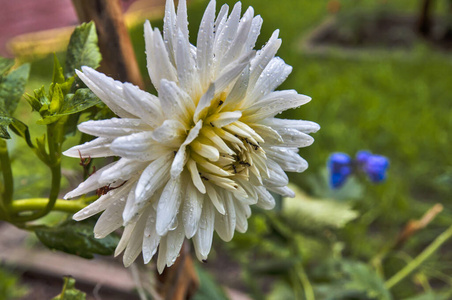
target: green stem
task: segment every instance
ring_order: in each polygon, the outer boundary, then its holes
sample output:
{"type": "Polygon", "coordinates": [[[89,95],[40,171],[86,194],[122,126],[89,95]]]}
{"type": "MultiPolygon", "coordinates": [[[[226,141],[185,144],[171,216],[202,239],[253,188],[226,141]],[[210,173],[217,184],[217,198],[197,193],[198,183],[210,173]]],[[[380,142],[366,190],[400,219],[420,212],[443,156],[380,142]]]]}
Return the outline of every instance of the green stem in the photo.
{"type": "Polygon", "coordinates": [[[385,282],[385,286],[388,290],[397,284],[406,277],[417,268],[435,252],[443,244],[452,236],[452,225],[448,229],[441,234],[425,249],[414,259],[402,269],[385,282]]]}
{"type": "MultiPolygon", "coordinates": [[[[31,198],[27,199],[16,200],[12,202],[11,209],[13,213],[17,213],[25,211],[41,210],[45,209],[48,205],[49,199],[45,198],[31,198]]],[[[75,213],[82,209],[86,206],[85,201],[77,200],[69,200],[57,199],[53,207],[53,211],[60,211],[70,213],[75,213]]]]}
{"type": "Polygon", "coordinates": [[[51,181],[51,188],[47,204],[43,209],[32,214],[27,216],[16,216],[13,221],[20,222],[26,222],[30,221],[35,220],[44,216],[50,212],[54,206],[58,198],[60,188],[61,180],[61,145],[60,141],[61,137],[61,130],[63,130],[64,123],[59,121],[54,123],[47,125],[47,132],[48,148],[49,152],[48,156],[49,160],[48,165],[51,171],[52,180],[51,181]]]}
{"type": "Polygon", "coordinates": [[[1,210],[3,210],[7,218],[8,216],[8,211],[12,201],[13,195],[14,186],[13,177],[10,160],[8,152],[7,143],[2,139],[0,139],[0,161],[1,169],[3,177],[4,189],[2,193],[2,197],[0,205],[1,210]]]}
{"type": "Polygon", "coordinates": [[[295,267],[297,275],[303,287],[305,298],[307,300],[315,300],[315,296],[313,288],[305,271],[300,262],[295,267]]]}

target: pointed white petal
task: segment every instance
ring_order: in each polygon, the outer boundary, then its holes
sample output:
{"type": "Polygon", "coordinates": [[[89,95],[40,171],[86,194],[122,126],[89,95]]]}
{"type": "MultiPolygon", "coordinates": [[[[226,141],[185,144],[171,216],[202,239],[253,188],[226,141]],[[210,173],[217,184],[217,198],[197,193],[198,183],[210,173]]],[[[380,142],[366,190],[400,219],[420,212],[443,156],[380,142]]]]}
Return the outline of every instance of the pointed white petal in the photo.
{"type": "Polygon", "coordinates": [[[76,69],[76,73],[78,76],[90,89],[92,91],[117,115],[121,117],[128,118],[133,118],[137,116],[135,116],[125,108],[124,108],[117,102],[121,102],[120,97],[115,93],[110,91],[109,89],[113,84],[113,86],[120,85],[120,82],[115,82],[113,79],[106,76],[105,75],[85,66],[86,67],[82,67],[83,73],[76,69]]]}
{"type": "Polygon", "coordinates": [[[105,120],[100,120],[92,121],[94,120],[87,121],[78,125],[78,129],[82,132],[92,135],[96,136],[109,137],[117,137],[139,132],[151,129],[150,126],[143,122],[139,119],[117,118],[113,118],[105,120]]]}
{"type": "Polygon", "coordinates": [[[144,232],[143,247],[142,251],[143,253],[143,257],[145,264],[149,263],[152,258],[156,252],[160,242],[161,237],[156,233],[155,226],[155,218],[156,218],[155,214],[156,212],[151,208],[146,224],[144,232]]]}
{"type": "Polygon", "coordinates": [[[172,177],[176,177],[180,175],[185,165],[187,157],[186,156],[186,146],[190,144],[199,134],[200,131],[202,127],[202,120],[201,120],[196,123],[196,124],[190,131],[186,139],[182,144],[177,152],[171,167],[171,175],[172,177]]]}
{"type": "Polygon", "coordinates": [[[223,199],[217,192],[215,188],[210,184],[208,184],[207,186],[206,184],[207,194],[209,198],[209,199],[214,206],[221,215],[224,215],[226,212],[223,199]]]}
{"type": "Polygon", "coordinates": [[[203,210],[200,218],[199,225],[197,232],[194,236],[193,239],[196,255],[199,260],[203,260],[207,259],[207,257],[210,251],[212,244],[214,225],[215,214],[213,206],[208,202],[210,201],[205,201],[203,206],[203,210]]]}
{"type": "Polygon", "coordinates": [[[150,199],[150,197],[168,181],[170,177],[169,171],[170,167],[170,161],[172,157],[172,154],[170,154],[159,158],[148,165],[139,178],[137,186],[135,190],[136,204],[138,210],[144,203],[150,199]]]}
{"type": "Polygon", "coordinates": [[[206,10],[201,21],[197,39],[197,67],[199,71],[199,76],[202,87],[205,89],[211,81],[212,72],[213,56],[214,28],[215,8],[215,1],[211,1],[206,9],[206,10]]]}
{"type": "Polygon", "coordinates": [[[97,189],[105,185],[101,183],[99,183],[99,179],[102,173],[103,172],[114,166],[117,163],[115,162],[112,163],[102,168],[87,178],[84,182],[80,183],[78,187],[65,195],[64,198],[67,199],[73,198],[97,189]]]}
{"type": "Polygon", "coordinates": [[[165,146],[163,146],[152,139],[152,132],[148,131],[134,134],[127,136],[117,138],[112,142],[111,147],[113,154],[119,156],[127,158],[132,159],[143,161],[149,161],[159,158],[162,154],[166,154],[169,152],[165,146]]]}
{"type": "Polygon", "coordinates": [[[197,231],[200,217],[201,217],[202,210],[204,199],[204,195],[198,192],[196,188],[192,184],[188,184],[184,199],[183,206],[182,216],[185,233],[187,238],[192,238],[197,231]]]}
{"type": "Polygon", "coordinates": [[[105,138],[97,138],[93,140],[80,145],[75,146],[63,152],[63,155],[71,157],[76,157],[76,158],[80,157],[85,158],[92,157],[90,158],[114,156],[114,154],[110,147],[113,140],[112,138],[105,138]]]}
{"type": "Polygon", "coordinates": [[[303,158],[298,155],[298,149],[293,150],[289,148],[277,147],[270,147],[265,149],[268,157],[272,159],[276,162],[281,166],[283,170],[291,172],[302,172],[307,169],[308,163],[303,158]]]}
{"type": "Polygon", "coordinates": [[[166,185],[159,200],[157,208],[156,229],[157,233],[162,236],[166,234],[177,215],[181,201],[181,176],[175,178],[171,178],[166,185]]]}
{"type": "Polygon", "coordinates": [[[281,119],[277,118],[270,118],[263,120],[262,123],[271,127],[277,130],[283,129],[284,128],[288,128],[295,129],[307,134],[317,132],[320,128],[320,126],[316,123],[310,121],[300,120],[281,119]]]}
{"type": "Polygon", "coordinates": [[[275,200],[271,194],[263,187],[257,187],[256,190],[258,194],[258,201],[257,206],[267,210],[273,209],[275,205],[275,200]]]}
{"type": "Polygon", "coordinates": [[[183,143],[185,136],[186,132],[185,127],[180,121],[174,120],[168,119],[170,120],[165,120],[161,126],[155,129],[152,133],[152,138],[156,141],[162,144],[172,147],[179,147],[183,143]]]}
{"type": "Polygon", "coordinates": [[[223,196],[226,207],[226,213],[223,215],[217,213],[215,217],[215,229],[222,240],[226,241],[230,241],[233,237],[236,225],[236,215],[234,201],[232,198],[231,193],[223,191],[223,196]]]}
{"type": "MultiPolygon", "coordinates": [[[[100,184],[106,185],[113,182],[118,180],[122,180],[127,181],[133,176],[141,172],[146,166],[142,161],[138,161],[124,158],[119,159],[113,166],[101,173],[100,177],[98,180],[100,184]]],[[[99,169],[96,173],[100,171],[99,169]]]]}
{"type": "Polygon", "coordinates": [[[95,238],[103,238],[123,225],[122,212],[124,208],[125,204],[124,199],[120,198],[110,204],[106,210],[102,214],[97,221],[93,230],[95,238]]]}
{"type": "Polygon", "coordinates": [[[290,188],[286,187],[270,187],[272,186],[266,188],[269,188],[267,189],[275,193],[279,194],[284,197],[291,197],[291,198],[295,197],[295,194],[290,188]]]}
{"type": "Polygon", "coordinates": [[[136,259],[141,252],[142,251],[142,247],[145,227],[147,219],[148,213],[144,212],[137,222],[134,228],[129,240],[123,256],[123,262],[125,267],[129,267],[136,259]]]}
{"type": "Polygon", "coordinates": [[[159,99],[155,96],[142,90],[135,86],[129,83],[124,83],[123,90],[124,96],[127,100],[134,108],[134,113],[153,128],[158,126],[162,123],[163,119],[163,114],[159,99]]]}
{"type": "Polygon", "coordinates": [[[166,265],[169,267],[174,264],[181,250],[185,236],[184,235],[184,230],[182,225],[178,225],[175,230],[171,231],[168,231],[166,243],[167,241],[166,254],[166,265]]]}

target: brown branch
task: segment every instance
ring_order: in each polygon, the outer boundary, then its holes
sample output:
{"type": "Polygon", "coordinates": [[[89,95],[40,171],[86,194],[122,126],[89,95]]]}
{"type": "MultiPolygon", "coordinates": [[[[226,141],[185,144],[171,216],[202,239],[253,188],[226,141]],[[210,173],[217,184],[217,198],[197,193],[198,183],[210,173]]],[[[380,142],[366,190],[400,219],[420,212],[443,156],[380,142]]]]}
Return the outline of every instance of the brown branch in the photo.
{"type": "Polygon", "coordinates": [[[95,22],[98,35],[98,40],[99,46],[102,56],[102,60],[100,70],[104,73],[114,78],[123,82],[130,82],[144,89],[143,80],[141,76],[128,32],[124,22],[121,3],[119,0],[72,0],[74,6],[78,15],[80,22],[88,22],[92,20],[95,22]]]}
{"type": "Polygon", "coordinates": [[[399,249],[410,237],[418,231],[426,227],[443,209],[443,205],[437,203],[423,215],[421,219],[417,220],[412,220],[408,222],[408,223],[398,237],[394,246],[395,249],[399,249]]]}
{"type": "Polygon", "coordinates": [[[419,17],[417,27],[418,25],[418,30],[419,32],[422,36],[427,37],[430,35],[432,24],[432,8],[433,0],[422,0],[422,3],[419,17]]]}
{"type": "Polygon", "coordinates": [[[188,243],[185,240],[180,255],[172,267],[166,268],[162,274],[158,276],[158,280],[161,284],[159,287],[158,292],[162,295],[165,300],[183,300],[190,299],[196,292],[199,286],[199,280],[195,270],[193,262],[191,257],[188,243]]]}

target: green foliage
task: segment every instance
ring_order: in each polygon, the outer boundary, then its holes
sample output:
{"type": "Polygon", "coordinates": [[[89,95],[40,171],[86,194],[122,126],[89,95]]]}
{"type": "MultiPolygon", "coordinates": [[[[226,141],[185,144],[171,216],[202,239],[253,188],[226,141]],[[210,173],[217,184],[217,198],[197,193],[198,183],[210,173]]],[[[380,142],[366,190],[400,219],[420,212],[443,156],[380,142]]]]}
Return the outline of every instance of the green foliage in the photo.
{"type": "Polygon", "coordinates": [[[13,115],[17,107],[19,101],[24,91],[26,83],[28,79],[30,68],[30,64],[25,64],[14,70],[13,70],[8,73],[14,62],[0,57],[0,133],[0,137],[6,139],[11,138],[6,128],[10,127],[14,131],[24,137],[28,137],[28,129],[26,125],[13,117],[13,115]]]}
{"type": "Polygon", "coordinates": [[[340,228],[346,226],[344,225],[358,216],[357,212],[351,209],[350,205],[345,203],[326,199],[315,199],[307,195],[294,185],[290,188],[296,192],[296,198],[286,198],[284,202],[282,215],[288,219],[292,227],[311,228],[313,227],[318,228],[323,228],[327,227],[340,228]]]}
{"type": "MultiPolygon", "coordinates": [[[[19,284],[19,280],[18,276],[4,269],[0,269],[0,300],[9,300],[18,299],[23,296],[27,293],[27,289],[23,286],[19,284]]],[[[1,67],[1,59],[0,61],[0,69],[1,67]]]]}
{"type": "Polygon", "coordinates": [[[86,221],[78,222],[71,220],[65,222],[58,226],[52,227],[44,227],[36,229],[35,232],[39,240],[46,246],[51,249],[57,250],[87,258],[93,258],[94,254],[107,255],[112,255],[119,240],[118,235],[111,234],[102,239],[97,239],[94,237],[93,230],[94,223],[91,219],[86,221]]]}
{"type": "Polygon", "coordinates": [[[70,277],[64,277],[64,284],[61,293],[52,299],[53,300],[85,300],[87,295],[83,292],[75,288],[75,279],[70,277]]]}
{"type": "Polygon", "coordinates": [[[72,77],[75,73],[75,69],[79,69],[83,66],[88,66],[94,68],[94,69],[98,67],[101,60],[101,55],[97,44],[98,40],[95,27],[93,22],[89,22],[81,25],[76,28],[71,37],[68,47],[66,58],[66,77],[72,77]]]}
{"type": "Polygon", "coordinates": [[[225,295],[222,289],[216,282],[203,268],[196,266],[196,270],[199,278],[200,283],[200,287],[196,293],[192,298],[194,300],[209,300],[213,299],[218,300],[226,300],[228,299],[225,295]]]}

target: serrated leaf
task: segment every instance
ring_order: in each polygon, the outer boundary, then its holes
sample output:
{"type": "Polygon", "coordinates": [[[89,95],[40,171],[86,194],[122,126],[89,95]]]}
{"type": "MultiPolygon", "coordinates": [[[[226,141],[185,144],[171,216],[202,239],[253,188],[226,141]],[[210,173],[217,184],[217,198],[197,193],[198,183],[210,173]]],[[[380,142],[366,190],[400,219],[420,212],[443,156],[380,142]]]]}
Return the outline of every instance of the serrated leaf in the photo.
{"type": "Polygon", "coordinates": [[[64,95],[59,84],[57,83],[56,83],[52,85],[51,90],[50,97],[51,95],[50,101],[49,110],[48,110],[50,114],[55,114],[59,112],[63,104],[64,99],[64,95]]]}
{"type": "Polygon", "coordinates": [[[290,185],[290,188],[295,191],[296,196],[293,198],[284,198],[282,211],[282,215],[291,222],[294,227],[311,229],[327,227],[340,228],[358,216],[358,213],[352,209],[350,205],[346,203],[328,199],[318,199],[310,197],[307,195],[296,186],[290,185]]]}
{"type": "Polygon", "coordinates": [[[70,277],[64,277],[64,283],[63,288],[61,293],[52,299],[53,300],[85,300],[87,295],[83,292],[75,288],[75,279],[70,277]]]}
{"type": "Polygon", "coordinates": [[[25,85],[28,79],[30,68],[30,64],[25,64],[12,71],[8,75],[1,77],[0,88],[0,107],[7,113],[12,116],[17,107],[19,101],[23,94],[25,89],[25,85]]]}
{"type": "Polygon", "coordinates": [[[92,91],[87,88],[81,88],[76,91],[75,94],[70,94],[66,95],[64,103],[59,113],[61,115],[74,114],[85,110],[102,102],[92,91]]]}
{"type": "Polygon", "coordinates": [[[350,280],[345,285],[346,289],[359,291],[366,292],[367,296],[374,299],[384,300],[388,300],[392,299],[392,297],[388,290],[385,287],[383,279],[373,270],[367,265],[363,263],[359,262],[354,262],[351,261],[347,262],[343,262],[342,267],[343,271],[349,276],[350,280]]]}
{"type": "Polygon", "coordinates": [[[11,69],[14,64],[14,60],[5,58],[0,56],[0,76],[3,76],[7,71],[11,69]]]}
{"type": "Polygon", "coordinates": [[[88,66],[94,68],[94,69],[98,67],[101,60],[101,55],[97,44],[98,40],[95,26],[93,22],[91,22],[82,24],[75,29],[71,36],[66,57],[66,77],[72,77],[75,73],[75,69],[79,69],[83,66],[88,66]]]}
{"type": "Polygon", "coordinates": [[[35,232],[40,241],[49,248],[76,255],[86,258],[93,258],[93,254],[108,255],[112,255],[119,239],[116,235],[110,235],[102,239],[95,239],[93,232],[94,222],[90,220],[79,222],[70,220],[56,227],[45,227],[36,229],[35,232]]]}

